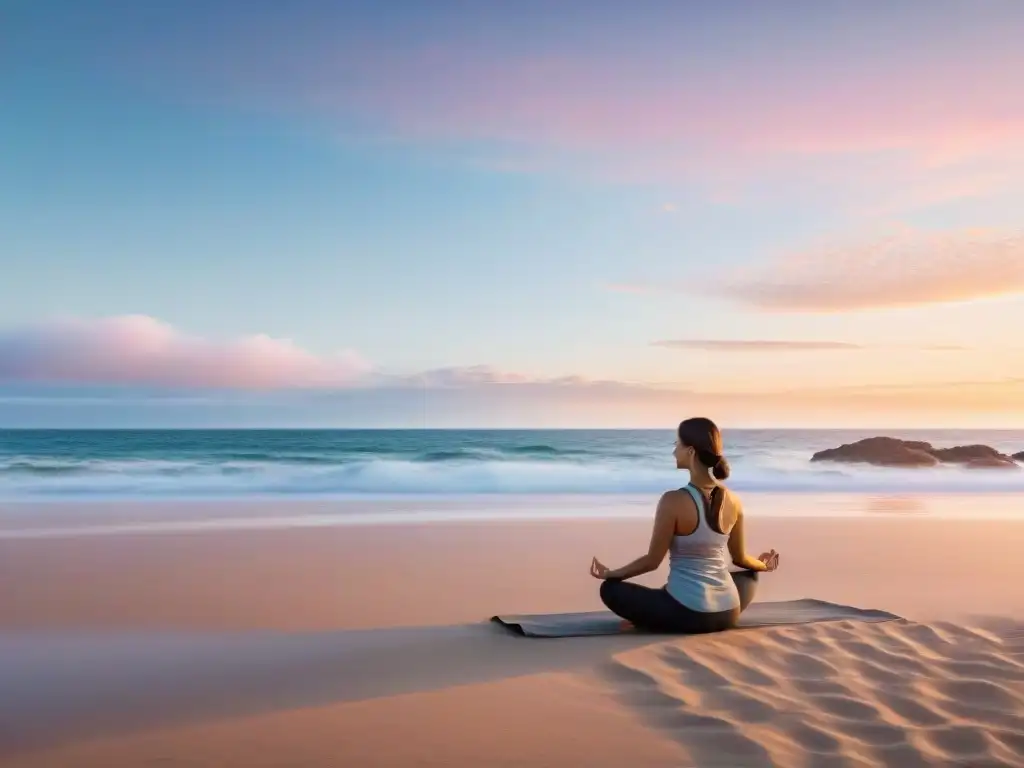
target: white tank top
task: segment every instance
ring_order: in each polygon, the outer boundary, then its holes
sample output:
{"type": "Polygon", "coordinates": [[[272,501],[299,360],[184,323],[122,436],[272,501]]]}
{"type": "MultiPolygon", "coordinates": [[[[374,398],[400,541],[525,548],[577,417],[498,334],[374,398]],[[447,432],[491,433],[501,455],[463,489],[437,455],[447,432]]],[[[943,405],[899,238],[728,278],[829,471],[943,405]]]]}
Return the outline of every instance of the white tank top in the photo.
{"type": "Polygon", "coordinates": [[[693,497],[697,510],[697,528],[689,535],[675,535],[669,549],[670,568],[666,588],[670,595],[685,607],[698,612],[713,613],[731,610],[740,606],[740,596],[730,573],[728,546],[729,535],[716,532],[707,522],[706,502],[700,491],[691,485],[684,488],[693,497]]]}

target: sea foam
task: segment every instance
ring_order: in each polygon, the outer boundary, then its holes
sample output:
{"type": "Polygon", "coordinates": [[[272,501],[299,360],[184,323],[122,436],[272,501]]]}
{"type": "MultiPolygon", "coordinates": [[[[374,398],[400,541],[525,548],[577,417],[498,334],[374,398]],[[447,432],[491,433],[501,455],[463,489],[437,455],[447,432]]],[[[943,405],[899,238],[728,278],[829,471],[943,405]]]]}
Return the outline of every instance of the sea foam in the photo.
{"type": "MultiPolygon", "coordinates": [[[[416,460],[374,457],[362,459],[301,461],[104,459],[67,460],[14,457],[0,461],[0,498],[103,496],[158,497],[342,496],[526,494],[640,494],[657,493],[685,483],[685,474],[649,459],[541,460],[535,459],[436,457],[416,460]]],[[[729,486],[739,491],[799,493],[1024,493],[1024,470],[970,470],[954,467],[905,470],[868,467],[756,460],[752,458],[735,460],[729,486]]]]}

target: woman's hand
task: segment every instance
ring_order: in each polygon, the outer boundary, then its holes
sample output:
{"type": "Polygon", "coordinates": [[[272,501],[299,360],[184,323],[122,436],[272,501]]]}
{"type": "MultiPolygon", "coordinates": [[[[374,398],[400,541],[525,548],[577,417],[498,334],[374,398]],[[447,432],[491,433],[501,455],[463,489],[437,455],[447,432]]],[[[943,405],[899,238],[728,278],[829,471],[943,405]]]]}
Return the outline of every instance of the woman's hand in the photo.
{"type": "Polygon", "coordinates": [[[769,552],[763,553],[757,558],[766,565],[765,571],[770,572],[774,571],[777,569],[779,562],[779,554],[773,549],[769,552]]]}
{"type": "Polygon", "coordinates": [[[590,569],[590,574],[595,578],[604,580],[609,578],[610,570],[595,557],[593,557],[590,569]]]}

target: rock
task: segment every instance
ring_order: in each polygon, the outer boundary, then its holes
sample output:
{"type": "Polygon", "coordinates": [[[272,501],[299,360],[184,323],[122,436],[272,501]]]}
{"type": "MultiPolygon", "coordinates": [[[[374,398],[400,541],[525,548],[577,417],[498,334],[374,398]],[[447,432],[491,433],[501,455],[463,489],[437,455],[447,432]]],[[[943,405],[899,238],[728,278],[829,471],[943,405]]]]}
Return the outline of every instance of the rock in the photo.
{"type": "Polygon", "coordinates": [[[938,465],[940,460],[931,454],[932,447],[926,443],[904,441],[888,437],[872,437],[850,444],[845,444],[837,448],[824,450],[816,453],[811,458],[811,462],[826,461],[848,463],[865,463],[878,466],[895,467],[925,467],[938,465]]]}
{"type": "Polygon", "coordinates": [[[1015,460],[1024,460],[1024,452],[1011,457],[985,445],[971,445],[948,448],[936,448],[927,442],[902,440],[895,438],[880,436],[866,439],[815,453],[810,461],[826,461],[846,463],[864,463],[885,467],[932,467],[943,463],[959,464],[971,469],[1004,468],[1020,468],[1015,460]]]}
{"type": "Polygon", "coordinates": [[[968,445],[966,446],[957,446],[952,448],[934,449],[930,451],[939,461],[950,463],[963,463],[967,464],[976,462],[999,461],[1006,462],[1011,458],[990,447],[983,445],[968,445]]]}

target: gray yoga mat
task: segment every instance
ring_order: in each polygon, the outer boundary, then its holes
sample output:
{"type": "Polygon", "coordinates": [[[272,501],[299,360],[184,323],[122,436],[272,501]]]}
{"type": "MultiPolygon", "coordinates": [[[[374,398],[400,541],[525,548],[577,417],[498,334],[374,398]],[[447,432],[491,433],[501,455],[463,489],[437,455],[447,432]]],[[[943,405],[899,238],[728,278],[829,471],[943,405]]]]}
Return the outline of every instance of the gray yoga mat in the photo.
{"type": "MultiPolygon", "coordinates": [[[[805,624],[828,621],[849,620],[868,622],[881,622],[899,619],[897,615],[874,609],[865,609],[812,599],[754,603],[742,613],[738,629],[805,624]]],[[[490,619],[517,634],[529,637],[571,637],[626,634],[636,631],[621,629],[622,619],[608,611],[574,613],[525,615],[498,615],[490,619]]]]}

